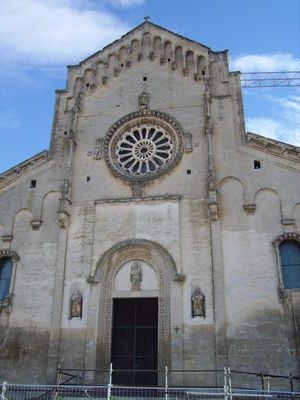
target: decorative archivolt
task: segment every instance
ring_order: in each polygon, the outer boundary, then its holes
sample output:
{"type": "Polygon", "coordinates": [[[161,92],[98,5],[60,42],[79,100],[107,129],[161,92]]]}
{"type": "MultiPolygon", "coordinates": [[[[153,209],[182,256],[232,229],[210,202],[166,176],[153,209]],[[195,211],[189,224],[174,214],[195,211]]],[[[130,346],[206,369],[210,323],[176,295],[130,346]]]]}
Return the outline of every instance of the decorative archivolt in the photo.
{"type": "Polygon", "coordinates": [[[99,308],[99,314],[97,336],[96,363],[96,368],[101,369],[105,369],[109,368],[111,343],[112,308],[113,298],[113,282],[117,272],[126,262],[139,260],[144,261],[153,267],[157,275],[159,282],[158,305],[158,341],[159,369],[163,369],[166,365],[170,367],[171,357],[171,284],[172,276],[176,270],[175,264],[167,251],[157,244],[146,240],[140,240],[134,239],[122,243],[109,250],[101,260],[98,265],[98,270],[96,273],[100,278],[99,296],[98,300],[99,308]]]}
{"type": "Polygon", "coordinates": [[[273,242],[273,244],[275,247],[280,245],[280,244],[286,240],[294,240],[300,243],[300,234],[299,234],[295,232],[287,232],[277,237],[273,242]]]}
{"type": "Polygon", "coordinates": [[[20,258],[17,253],[12,250],[8,249],[0,249],[0,258],[7,257],[11,258],[13,262],[17,262],[20,258]]]}
{"type": "Polygon", "coordinates": [[[129,248],[138,248],[136,247],[147,249],[151,252],[152,250],[160,254],[165,259],[165,263],[170,266],[170,272],[173,279],[179,281],[178,276],[179,276],[174,259],[172,257],[161,245],[152,241],[145,239],[130,239],[119,243],[113,246],[103,254],[97,265],[93,275],[88,278],[88,283],[98,283],[101,279],[105,279],[103,273],[105,265],[108,265],[109,261],[115,253],[122,251],[129,248]]]}

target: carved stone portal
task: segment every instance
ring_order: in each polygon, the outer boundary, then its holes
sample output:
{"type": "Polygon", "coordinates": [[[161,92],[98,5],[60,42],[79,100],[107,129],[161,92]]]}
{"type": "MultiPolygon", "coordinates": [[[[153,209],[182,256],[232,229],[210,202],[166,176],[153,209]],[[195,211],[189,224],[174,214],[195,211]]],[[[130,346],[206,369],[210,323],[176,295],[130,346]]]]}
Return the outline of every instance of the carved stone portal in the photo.
{"type": "Polygon", "coordinates": [[[107,258],[99,268],[95,278],[99,280],[100,284],[99,303],[99,313],[97,339],[96,360],[96,369],[108,369],[110,364],[111,344],[112,309],[113,303],[113,281],[117,271],[127,262],[131,262],[130,266],[138,260],[144,261],[152,267],[156,273],[159,282],[158,299],[158,352],[159,358],[158,363],[160,370],[170,365],[171,355],[171,305],[170,292],[171,274],[176,273],[174,264],[169,256],[155,244],[149,244],[148,241],[132,241],[128,245],[120,248],[107,258]]]}
{"type": "Polygon", "coordinates": [[[132,292],[133,291],[140,291],[141,287],[142,275],[142,270],[141,263],[137,261],[131,265],[130,275],[131,287],[132,292]]]}
{"type": "Polygon", "coordinates": [[[192,318],[194,318],[198,316],[201,317],[205,317],[205,297],[201,292],[199,288],[200,287],[196,287],[193,293],[191,298],[192,308],[192,318]]]}

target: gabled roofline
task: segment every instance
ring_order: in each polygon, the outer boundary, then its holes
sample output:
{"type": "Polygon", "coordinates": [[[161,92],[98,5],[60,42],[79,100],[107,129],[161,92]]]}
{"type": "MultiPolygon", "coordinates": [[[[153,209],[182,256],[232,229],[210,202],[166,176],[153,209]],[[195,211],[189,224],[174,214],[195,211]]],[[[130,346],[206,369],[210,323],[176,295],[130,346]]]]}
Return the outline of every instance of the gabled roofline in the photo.
{"type": "Polygon", "coordinates": [[[48,150],[43,150],[30,158],[14,166],[7,170],[0,173],[0,188],[4,187],[17,179],[21,176],[23,176],[23,173],[27,173],[49,161],[50,159],[48,150]]]}
{"type": "Polygon", "coordinates": [[[122,41],[123,38],[137,30],[144,25],[151,25],[156,28],[158,28],[179,38],[193,43],[201,46],[211,51],[211,48],[201,43],[188,38],[170,30],[159,25],[153,23],[149,21],[146,21],[138,25],[123,35],[118,39],[109,44],[86,58],[78,63],[79,64],[69,65],[66,67],[69,69],[74,68],[82,65],[87,61],[97,55],[108,49],[110,47],[121,41],[122,41]]]}

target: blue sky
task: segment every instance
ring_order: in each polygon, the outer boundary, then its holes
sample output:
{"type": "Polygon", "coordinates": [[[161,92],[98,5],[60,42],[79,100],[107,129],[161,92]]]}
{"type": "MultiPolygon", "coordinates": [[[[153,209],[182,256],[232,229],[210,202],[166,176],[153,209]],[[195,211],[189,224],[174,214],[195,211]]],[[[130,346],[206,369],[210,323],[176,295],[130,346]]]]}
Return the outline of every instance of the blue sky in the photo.
{"type": "MultiPolygon", "coordinates": [[[[0,98],[0,171],[3,171],[48,148],[50,138],[55,96],[55,89],[64,89],[68,64],[75,64],[119,37],[143,21],[145,15],[149,15],[152,22],[206,45],[215,50],[229,49],[231,70],[250,71],[271,71],[300,70],[300,0],[183,0],[51,0],[0,0],[0,71],[1,75],[0,98]]],[[[247,130],[256,133],[300,146],[300,88],[274,88],[270,89],[244,89],[243,94],[247,130]]]]}

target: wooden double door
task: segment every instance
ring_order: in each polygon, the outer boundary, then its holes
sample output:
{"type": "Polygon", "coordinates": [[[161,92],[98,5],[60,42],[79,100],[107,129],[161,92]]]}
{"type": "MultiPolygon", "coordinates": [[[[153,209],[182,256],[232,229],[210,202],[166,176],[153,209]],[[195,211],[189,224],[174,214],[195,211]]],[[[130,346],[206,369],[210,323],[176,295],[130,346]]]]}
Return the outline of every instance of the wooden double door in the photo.
{"type": "Polygon", "coordinates": [[[122,299],[116,298],[113,302],[112,352],[111,359],[113,367],[113,383],[116,384],[142,386],[148,386],[157,385],[157,368],[158,362],[157,358],[158,338],[158,298],[130,298],[122,299]]]}

